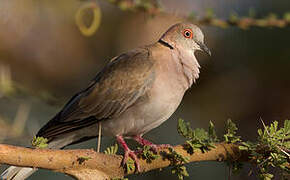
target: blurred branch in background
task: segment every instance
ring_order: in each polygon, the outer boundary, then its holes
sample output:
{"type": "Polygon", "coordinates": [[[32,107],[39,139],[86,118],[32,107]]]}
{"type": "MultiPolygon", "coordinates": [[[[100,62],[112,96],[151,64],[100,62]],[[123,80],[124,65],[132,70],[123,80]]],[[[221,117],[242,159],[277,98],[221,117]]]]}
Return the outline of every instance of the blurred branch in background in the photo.
{"type": "Polygon", "coordinates": [[[106,0],[109,2],[116,5],[117,6],[122,10],[127,10],[137,12],[135,11],[140,11],[148,13],[151,15],[155,15],[161,12],[162,12],[162,8],[158,0],[106,0]]]}
{"type": "Polygon", "coordinates": [[[48,92],[44,91],[38,92],[36,92],[27,88],[12,80],[12,77],[10,68],[8,65],[0,64],[0,98],[7,97],[11,97],[18,96],[22,94],[28,95],[35,96],[48,103],[52,103],[57,101],[55,97],[48,92]]]}
{"type": "Polygon", "coordinates": [[[30,110],[30,105],[23,103],[24,104],[20,104],[17,112],[13,123],[12,126],[11,130],[14,136],[17,136],[15,137],[22,135],[26,122],[28,119],[29,114],[30,110]]]}
{"type": "Polygon", "coordinates": [[[202,18],[196,18],[195,14],[194,13],[190,15],[187,17],[189,20],[202,25],[210,25],[219,27],[224,28],[231,26],[236,26],[240,28],[245,29],[252,27],[277,27],[281,28],[285,27],[290,26],[290,14],[289,12],[285,13],[283,17],[282,18],[278,18],[274,13],[270,13],[267,17],[263,18],[255,18],[254,13],[251,14],[251,10],[248,17],[239,17],[236,13],[232,13],[229,17],[228,19],[220,19],[216,17],[213,10],[212,9],[208,9],[206,13],[206,16],[202,18]]]}
{"type": "MultiPolygon", "coordinates": [[[[256,18],[253,9],[250,9],[249,16],[247,17],[240,17],[235,13],[231,14],[228,19],[221,19],[215,16],[213,9],[207,9],[205,17],[199,17],[193,12],[187,16],[182,17],[191,21],[198,24],[215,26],[223,28],[231,26],[236,26],[245,29],[253,26],[260,27],[278,27],[282,28],[283,27],[290,26],[290,12],[285,13],[283,17],[279,18],[275,13],[269,13],[268,17],[262,18],[256,18]]],[[[150,15],[156,15],[160,13],[167,13],[162,9],[162,5],[156,0],[108,0],[108,1],[118,6],[123,10],[138,11],[142,11],[147,13],[150,15]]]]}
{"type": "MultiPolygon", "coordinates": [[[[183,19],[190,21],[197,24],[214,26],[218,27],[223,28],[234,26],[244,29],[252,27],[277,27],[281,28],[285,27],[290,26],[290,12],[285,13],[283,17],[279,18],[275,13],[269,13],[268,17],[260,18],[255,17],[255,12],[251,7],[249,10],[249,16],[239,17],[236,12],[231,13],[227,19],[223,19],[216,17],[213,9],[207,9],[204,17],[200,17],[193,12],[186,16],[182,16],[183,19]]],[[[85,36],[90,36],[94,34],[97,30],[100,24],[101,18],[101,13],[100,6],[94,1],[90,1],[83,4],[78,10],[75,17],[76,21],[76,25],[79,27],[81,33],[85,36]],[[83,18],[87,15],[86,11],[92,10],[93,15],[91,23],[85,23],[83,18]]],[[[164,10],[158,0],[106,0],[109,2],[117,6],[124,11],[141,12],[145,12],[150,16],[154,16],[160,14],[170,14],[164,10]]]]}
{"type": "Polygon", "coordinates": [[[24,135],[24,129],[26,122],[27,122],[30,111],[30,105],[23,103],[21,104],[20,104],[15,117],[13,123],[6,123],[8,122],[5,118],[1,117],[0,118],[0,142],[2,142],[7,139],[16,138],[24,135]]]}
{"type": "Polygon", "coordinates": [[[14,90],[12,82],[11,73],[10,67],[6,65],[0,65],[0,98],[4,96],[6,96],[12,94],[13,94],[14,90]]]}

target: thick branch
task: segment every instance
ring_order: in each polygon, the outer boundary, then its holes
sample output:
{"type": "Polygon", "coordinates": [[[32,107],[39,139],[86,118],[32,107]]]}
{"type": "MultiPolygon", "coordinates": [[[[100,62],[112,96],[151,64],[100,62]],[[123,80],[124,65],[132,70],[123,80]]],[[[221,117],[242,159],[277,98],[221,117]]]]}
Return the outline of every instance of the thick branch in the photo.
{"type": "MultiPolygon", "coordinates": [[[[0,164],[5,164],[28,167],[33,167],[47,169],[67,174],[79,179],[90,179],[93,177],[97,179],[109,179],[128,175],[121,166],[122,156],[120,155],[107,155],[102,153],[98,153],[93,150],[61,150],[39,149],[33,149],[0,144],[0,164]]],[[[175,151],[186,157],[189,157],[189,162],[208,161],[225,161],[229,160],[248,161],[248,154],[244,151],[240,151],[237,145],[220,143],[222,144],[216,144],[216,148],[204,153],[198,151],[191,155],[184,150],[182,144],[174,147],[175,151]]],[[[170,161],[163,158],[158,158],[150,163],[146,163],[146,160],[140,159],[141,169],[141,173],[156,169],[164,168],[170,165],[170,161]]]]}

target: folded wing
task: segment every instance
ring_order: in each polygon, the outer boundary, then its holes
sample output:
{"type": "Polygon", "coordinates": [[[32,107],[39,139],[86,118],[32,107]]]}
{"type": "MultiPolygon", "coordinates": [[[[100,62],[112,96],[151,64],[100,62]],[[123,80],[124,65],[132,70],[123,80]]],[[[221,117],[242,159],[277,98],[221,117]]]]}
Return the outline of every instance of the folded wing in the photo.
{"type": "Polygon", "coordinates": [[[143,96],[153,83],[154,79],[154,73],[153,62],[150,58],[150,52],[145,48],[140,48],[123,54],[111,60],[111,62],[97,75],[89,86],[89,87],[75,95],[55,117],[51,120],[38,132],[37,136],[45,137],[50,139],[61,134],[85,127],[100,121],[116,117],[123,113],[131,106],[135,103],[137,99],[143,96]]]}

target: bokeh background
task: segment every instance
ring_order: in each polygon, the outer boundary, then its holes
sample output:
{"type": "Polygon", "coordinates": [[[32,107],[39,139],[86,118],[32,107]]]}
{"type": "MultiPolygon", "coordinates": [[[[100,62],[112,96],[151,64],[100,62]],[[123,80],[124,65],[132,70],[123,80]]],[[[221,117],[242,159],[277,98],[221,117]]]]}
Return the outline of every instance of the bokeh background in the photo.
{"type": "MultiPolygon", "coordinates": [[[[40,127],[59,111],[66,101],[75,93],[86,86],[98,71],[113,57],[123,52],[133,48],[157,41],[161,34],[172,24],[183,20],[178,17],[190,14],[193,10],[198,16],[203,16],[208,8],[212,8],[218,18],[227,18],[230,13],[234,11],[241,16],[247,16],[250,9],[254,9],[257,17],[262,17],[272,13],[282,16],[286,12],[290,11],[290,0],[284,0],[194,0],[161,0],[162,7],[169,13],[150,17],[145,13],[124,11],[105,0],[96,1],[101,9],[101,24],[93,36],[87,37],[81,33],[75,22],[75,14],[85,1],[77,0],[70,1],[60,0],[56,1],[46,0],[0,0],[0,142],[4,143],[27,146],[40,127]]],[[[212,26],[201,26],[205,36],[205,40],[212,53],[212,57],[208,57],[202,53],[196,54],[202,66],[200,78],[186,94],[180,106],[174,115],[165,123],[144,136],[150,140],[157,143],[181,144],[185,140],[178,135],[176,128],[178,119],[182,118],[191,123],[193,127],[207,128],[209,120],[214,121],[219,135],[224,134],[224,125],[227,119],[231,118],[239,127],[239,134],[246,140],[255,140],[257,129],[262,127],[261,118],[266,124],[276,119],[280,122],[290,117],[290,77],[289,73],[290,65],[290,28],[271,28],[253,27],[246,30],[238,27],[223,28],[212,26]]],[[[227,179],[229,173],[225,163],[192,163],[187,165],[190,176],[184,179],[227,179]]],[[[156,171],[145,174],[128,177],[133,180],[152,179],[177,179],[168,168],[160,172],[156,171]]],[[[32,180],[41,179],[72,179],[62,174],[41,170],[28,178],[32,180]]],[[[249,177],[247,166],[239,175],[233,175],[232,179],[255,179],[254,175],[249,177]]],[[[69,148],[91,148],[96,146],[96,139],[80,144],[69,148]]],[[[102,141],[102,149],[114,143],[114,139],[105,137],[102,141]]],[[[92,16],[89,12],[85,20],[89,22],[92,16]]],[[[0,166],[1,171],[7,166],[0,166]]]]}

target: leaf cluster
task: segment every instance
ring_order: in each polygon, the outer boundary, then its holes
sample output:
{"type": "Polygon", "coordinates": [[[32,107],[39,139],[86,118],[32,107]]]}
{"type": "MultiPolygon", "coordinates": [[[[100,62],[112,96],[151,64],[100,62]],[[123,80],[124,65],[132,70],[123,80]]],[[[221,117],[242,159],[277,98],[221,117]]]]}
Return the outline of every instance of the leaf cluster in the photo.
{"type": "Polygon", "coordinates": [[[236,127],[235,123],[232,122],[231,119],[228,119],[226,123],[226,134],[224,134],[224,138],[225,142],[230,143],[236,143],[241,142],[240,136],[235,135],[237,134],[238,127],[237,129],[237,125],[236,127]]]}
{"type": "Polygon", "coordinates": [[[246,150],[250,152],[251,158],[254,162],[254,163],[258,165],[259,171],[259,175],[260,179],[268,180],[273,179],[274,175],[270,173],[270,168],[280,168],[283,172],[290,173],[289,169],[289,165],[290,139],[290,120],[284,120],[284,126],[278,129],[278,123],[279,122],[275,121],[268,126],[263,123],[264,129],[258,129],[258,142],[256,143],[246,142],[242,142],[242,144],[239,148],[242,150],[246,150]]]}
{"type": "Polygon", "coordinates": [[[124,10],[135,11],[139,10],[150,13],[152,11],[156,9],[157,10],[159,10],[160,6],[161,5],[157,2],[159,1],[151,0],[136,0],[132,1],[128,0],[108,0],[109,2],[117,5],[121,10],[126,11],[124,10]]]}
{"type": "Polygon", "coordinates": [[[178,124],[178,133],[187,139],[186,142],[185,146],[184,146],[189,153],[192,155],[197,148],[203,152],[210,150],[210,149],[215,147],[213,143],[218,141],[214,127],[213,123],[211,121],[210,123],[208,131],[205,130],[200,128],[197,128],[193,130],[190,126],[190,124],[181,119],[179,119],[178,124]]]}
{"type": "Polygon", "coordinates": [[[142,147],[144,148],[139,148],[139,151],[142,152],[138,154],[141,158],[145,159],[147,163],[151,163],[152,161],[153,160],[154,160],[160,157],[156,152],[152,151],[152,148],[150,146],[146,145],[144,146],[142,147]]]}
{"type": "Polygon", "coordinates": [[[116,154],[118,150],[118,144],[117,143],[114,145],[106,148],[106,151],[105,149],[104,153],[109,155],[116,154]]]}
{"type": "Polygon", "coordinates": [[[92,159],[91,157],[87,156],[80,156],[82,157],[78,157],[77,160],[79,164],[85,163],[84,162],[89,160],[92,159]]]}
{"type": "Polygon", "coordinates": [[[48,143],[48,139],[47,138],[39,137],[35,137],[37,136],[33,137],[33,139],[31,143],[32,145],[33,146],[37,148],[46,148],[48,146],[47,141],[48,143]]]}
{"type": "Polygon", "coordinates": [[[127,173],[131,173],[135,172],[136,168],[135,165],[135,161],[131,158],[129,156],[126,162],[126,169],[125,169],[127,173]]]}
{"type": "Polygon", "coordinates": [[[179,180],[183,180],[184,176],[189,176],[188,172],[187,172],[186,168],[183,164],[188,162],[189,160],[188,158],[183,156],[175,151],[173,148],[168,148],[169,152],[163,152],[162,156],[170,161],[170,165],[173,166],[171,170],[172,174],[176,174],[177,175],[179,180]]]}

